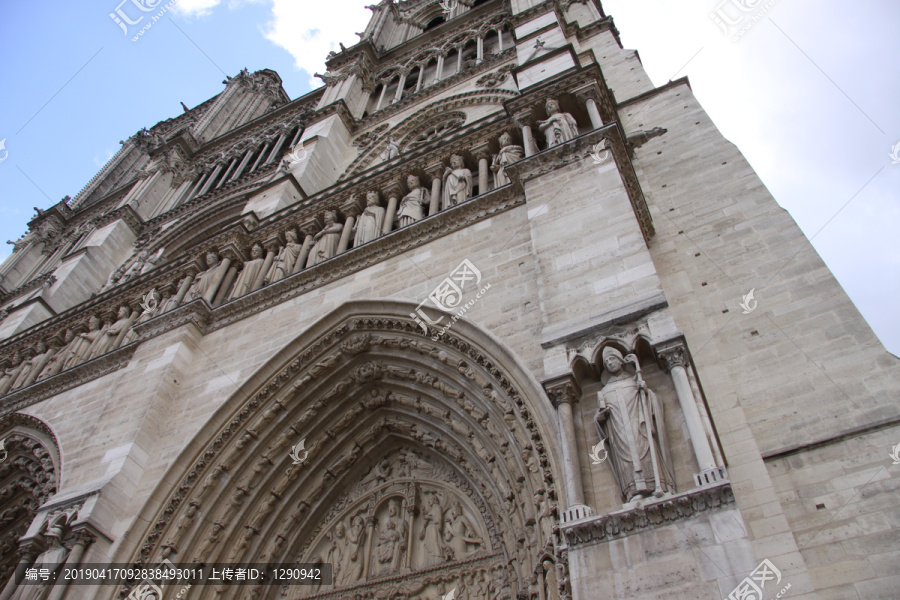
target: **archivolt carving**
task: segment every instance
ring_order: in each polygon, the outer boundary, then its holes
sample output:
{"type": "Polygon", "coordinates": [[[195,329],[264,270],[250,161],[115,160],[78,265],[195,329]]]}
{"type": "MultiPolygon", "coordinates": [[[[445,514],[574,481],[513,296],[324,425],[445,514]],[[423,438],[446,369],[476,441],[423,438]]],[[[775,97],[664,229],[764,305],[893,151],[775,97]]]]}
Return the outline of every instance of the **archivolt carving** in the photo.
{"type": "MultiPolygon", "coordinates": [[[[472,598],[509,598],[538,584],[536,565],[543,550],[557,548],[555,483],[542,431],[508,370],[467,339],[448,334],[438,345],[426,341],[410,318],[355,316],[351,314],[320,331],[314,341],[274,360],[268,378],[235,396],[230,415],[157,514],[143,515],[153,524],[136,553],[137,563],[151,563],[163,554],[175,562],[335,561],[338,583],[330,589],[289,588],[286,593],[292,598],[353,588],[358,597],[379,597],[400,585],[390,597],[431,598],[455,586],[472,588],[472,598]],[[308,453],[301,464],[293,464],[289,451],[303,439],[308,453]]],[[[276,588],[261,587],[251,597],[279,598],[276,588]]]]}
{"type": "Polygon", "coordinates": [[[0,420],[0,441],[4,447],[0,451],[0,586],[4,585],[13,572],[18,561],[16,550],[18,539],[23,536],[36,515],[38,509],[57,489],[59,478],[59,454],[55,439],[49,428],[42,422],[30,416],[15,414],[0,420]]]}

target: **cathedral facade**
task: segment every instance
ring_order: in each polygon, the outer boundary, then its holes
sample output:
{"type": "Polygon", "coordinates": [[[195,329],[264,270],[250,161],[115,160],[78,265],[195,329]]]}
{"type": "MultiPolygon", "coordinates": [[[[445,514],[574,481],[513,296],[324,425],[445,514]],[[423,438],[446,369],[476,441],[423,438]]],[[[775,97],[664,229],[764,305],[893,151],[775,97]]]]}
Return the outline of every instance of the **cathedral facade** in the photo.
{"type": "Polygon", "coordinates": [[[274,71],[238,72],[210,100],[132,136],[81,192],[37,213],[0,271],[0,600],[143,599],[508,600],[830,598],[869,600],[897,598],[900,510],[893,499],[900,483],[900,361],[883,347],[790,216],[778,206],[739,151],[720,135],[683,78],[655,88],[597,0],[381,0],[359,42],[328,55],[324,86],[291,101],[274,71]],[[329,580],[300,584],[206,582],[188,587],[138,577],[89,583],[26,577],[44,568],[179,565],[328,564],[329,580]]]}

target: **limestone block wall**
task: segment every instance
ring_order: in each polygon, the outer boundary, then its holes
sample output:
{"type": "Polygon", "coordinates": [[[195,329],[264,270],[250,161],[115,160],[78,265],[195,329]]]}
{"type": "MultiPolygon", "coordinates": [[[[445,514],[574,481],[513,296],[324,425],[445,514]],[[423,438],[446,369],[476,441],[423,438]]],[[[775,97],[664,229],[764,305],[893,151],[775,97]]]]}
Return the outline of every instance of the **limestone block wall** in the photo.
{"type": "Polygon", "coordinates": [[[580,547],[569,552],[574,598],[602,598],[612,600],[643,598],[713,599],[727,597],[735,583],[754,570],[758,564],[736,508],[729,508],[709,514],[702,514],[670,524],[608,541],[580,547]]]}
{"type": "Polygon", "coordinates": [[[890,455],[891,449],[900,443],[900,427],[893,426],[850,437],[838,442],[767,460],[767,466],[780,501],[814,580],[819,587],[819,598],[831,600],[885,600],[896,598],[900,583],[897,566],[900,555],[900,537],[896,534],[900,523],[900,507],[896,501],[900,483],[900,464],[895,464],[890,455]]]}

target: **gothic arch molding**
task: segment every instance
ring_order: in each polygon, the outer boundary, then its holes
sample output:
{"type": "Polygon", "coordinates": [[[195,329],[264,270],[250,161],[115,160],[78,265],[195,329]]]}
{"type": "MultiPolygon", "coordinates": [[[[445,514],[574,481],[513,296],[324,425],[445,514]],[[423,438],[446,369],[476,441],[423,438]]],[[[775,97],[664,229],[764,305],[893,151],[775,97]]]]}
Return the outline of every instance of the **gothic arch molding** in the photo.
{"type": "Polygon", "coordinates": [[[489,89],[466,92],[438,100],[418,111],[382,134],[377,141],[360,154],[351,164],[339,180],[345,180],[353,177],[372,166],[379,160],[387,146],[389,135],[398,140],[403,140],[422,129],[424,125],[451,113],[460,112],[467,113],[464,107],[486,104],[495,104],[500,105],[505,101],[517,95],[514,91],[500,89],[489,89]]]}
{"type": "MultiPolygon", "coordinates": [[[[319,558],[363,516],[366,524],[366,577],[355,579],[342,572],[340,585],[317,591],[325,598],[359,588],[360,593],[376,589],[411,598],[434,594],[447,586],[467,586],[489,598],[511,597],[539,585],[540,557],[556,553],[556,432],[546,429],[554,414],[537,383],[496,339],[472,325],[460,320],[443,340],[432,344],[408,315],[415,306],[391,302],[356,302],[336,310],[297,338],[250,378],[195,437],[206,442],[186,451],[163,481],[177,481],[176,487],[157,490],[139,518],[153,524],[131,550],[133,560],[147,564],[167,557],[175,562],[289,562],[319,558]],[[412,538],[427,535],[424,513],[443,516],[447,547],[427,556],[412,538]],[[406,548],[390,546],[388,500],[402,497],[394,513],[404,513],[406,548]],[[305,440],[305,457],[295,466],[290,449],[305,440]]],[[[258,598],[279,597],[276,588],[260,588],[258,598]]]]}
{"type": "Polygon", "coordinates": [[[0,590],[4,586],[13,572],[18,561],[17,542],[26,532],[34,519],[39,507],[47,501],[58,490],[60,479],[60,455],[57,440],[49,426],[39,419],[20,413],[14,413],[0,420],[0,439],[3,443],[3,448],[0,452],[0,590]]]}

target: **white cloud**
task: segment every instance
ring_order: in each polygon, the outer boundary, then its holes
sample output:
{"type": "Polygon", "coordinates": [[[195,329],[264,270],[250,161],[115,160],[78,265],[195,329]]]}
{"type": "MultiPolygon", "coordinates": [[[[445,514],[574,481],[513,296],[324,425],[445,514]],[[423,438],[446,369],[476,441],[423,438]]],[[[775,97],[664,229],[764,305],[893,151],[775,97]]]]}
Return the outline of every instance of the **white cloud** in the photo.
{"type": "Polygon", "coordinates": [[[205,16],[211,13],[212,9],[220,4],[222,0],[179,0],[173,10],[183,16],[191,17],[194,16],[205,16]]]}
{"type": "Polygon", "coordinates": [[[287,50],[294,58],[296,67],[305,71],[311,76],[311,85],[317,88],[322,82],[312,77],[313,73],[325,71],[325,59],[329,51],[339,50],[339,41],[349,48],[360,40],[354,33],[363,31],[372,15],[365,7],[372,0],[328,0],[324,2],[314,2],[291,0],[273,0],[273,19],[267,24],[264,34],[267,39],[287,50]]]}

